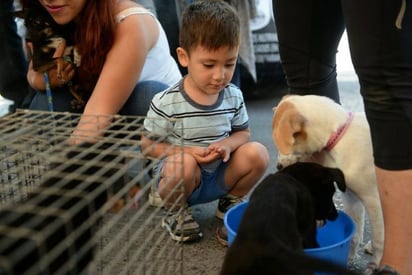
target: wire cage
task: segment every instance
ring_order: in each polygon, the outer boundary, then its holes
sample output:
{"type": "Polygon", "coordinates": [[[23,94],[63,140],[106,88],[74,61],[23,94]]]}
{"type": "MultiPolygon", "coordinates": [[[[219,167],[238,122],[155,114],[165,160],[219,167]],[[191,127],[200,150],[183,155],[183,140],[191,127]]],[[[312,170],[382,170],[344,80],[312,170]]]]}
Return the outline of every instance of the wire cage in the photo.
{"type": "MultiPolygon", "coordinates": [[[[95,140],[77,145],[69,145],[68,140],[81,118],[79,114],[19,110],[14,113],[0,118],[0,274],[168,274],[183,274],[183,245],[172,240],[161,226],[161,220],[164,215],[163,204],[152,206],[147,197],[155,195],[153,186],[159,178],[153,170],[163,158],[150,158],[141,149],[141,137],[144,132],[144,117],[119,116],[103,117],[94,116],[88,122],[110,121],[110,127],[106,127],[103,134],[95,140]]],[[[173,207],[176,212],[183,212],[183,184],[181,178],[174,191],[181,195],[173,207]]],[[[177,177],[182,174],[182,163],[175,163],[177,177]]],[[[164,142],[168,134],[157,138],[155,142],[164,142]]],[[[169,150],[182,152],[177,145],[169,150]]],[[[145,120],[156,125],[156,120],[145,120]]],[[[165,155],[176,152],[164,152],[165,155]]]]}

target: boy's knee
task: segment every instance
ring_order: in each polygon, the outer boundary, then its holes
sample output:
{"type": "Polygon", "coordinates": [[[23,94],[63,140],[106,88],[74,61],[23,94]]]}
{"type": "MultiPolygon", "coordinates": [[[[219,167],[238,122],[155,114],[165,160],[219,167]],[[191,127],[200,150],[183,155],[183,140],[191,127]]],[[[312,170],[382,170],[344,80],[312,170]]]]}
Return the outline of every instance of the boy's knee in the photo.
{"type": "Polygon", "coordinates": [[[267,149],[263,144],[256,142],[250,142],[250,147],[248,151],[252,159],[258,163],[259,163],[267,167],[269,165],[270,159],[269,154],[267,149]]]}
{"type": "Polygon", "coordinates": [[[180,178],[185,176],[184,171],[193,171],[197,164],[196,160],[189,154],[176,154],[168,157],[163,166],[163,174],[171,176],[172,175],[177,178],[180,178]]]}

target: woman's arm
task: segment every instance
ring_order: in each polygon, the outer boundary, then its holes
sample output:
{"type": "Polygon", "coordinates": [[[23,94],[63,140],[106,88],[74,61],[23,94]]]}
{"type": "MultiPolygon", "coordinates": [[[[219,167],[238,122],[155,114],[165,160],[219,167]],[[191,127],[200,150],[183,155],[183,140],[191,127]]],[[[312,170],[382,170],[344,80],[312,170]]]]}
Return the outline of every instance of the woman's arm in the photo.
{"type": "Polygon", "coordinates": [[[137,83],[148,53],[157,40],[159,32],[157,24],[152,16],[148,14],[137,15],[129,16],[117,25],[115,35],[114,43],[106,58],[102,71],[91,96],[85,108],[84,114],[99,114],[110,115],[117,114],[130,95],[137,83]]]}
{"type": "Polygon", "coordinates": [[[159,31],[157,23],[150,14],[140,14],[127,17],[117,25],[115,32],[115,38],[113,46],[107,55],[103,68],[92,94],[85,107],[85,109],[79,123],[71,139],[71,143],[79,143],[84,141],[84,136],[99,135],[99,130],[106,128],[110,124],[110,120],[99,119],[99,124],[92,123],[96,120],[95,115],[104,116],[110,116],[118,113],[132,92],[138,80],[149,51],[157,41],[159,31]],[[75,137],[83,136],[81,139],[72,139],[75,137]]]}

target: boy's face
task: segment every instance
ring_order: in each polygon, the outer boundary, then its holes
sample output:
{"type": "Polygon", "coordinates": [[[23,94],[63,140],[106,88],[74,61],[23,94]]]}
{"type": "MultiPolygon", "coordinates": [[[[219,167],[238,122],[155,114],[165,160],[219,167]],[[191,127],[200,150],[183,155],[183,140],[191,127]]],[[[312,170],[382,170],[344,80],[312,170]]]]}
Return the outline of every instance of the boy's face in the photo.
{"type": "Polygon", "coordinates": [[[214,50],[208,50],[199,46],[198,46],[190,50],[190,55],[182,48],[177,48],[177,53],[180,64],[188,69],[188,74],[187,78],[189,87],[185,87],[186,90],[190,89],[194,91],[212,95],[213,94],[217,94],[231,81],[236,64],[239,48],[233,48],[225,47],[214,50]]]}

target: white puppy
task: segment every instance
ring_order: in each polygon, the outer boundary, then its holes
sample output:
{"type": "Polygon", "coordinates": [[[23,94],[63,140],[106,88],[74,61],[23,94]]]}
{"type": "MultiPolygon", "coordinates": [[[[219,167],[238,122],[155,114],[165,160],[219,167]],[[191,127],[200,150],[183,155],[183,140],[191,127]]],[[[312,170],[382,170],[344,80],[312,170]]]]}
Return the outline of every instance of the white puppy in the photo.
{"type": "Polygon", "coordinates": [[[373,253],[373,261],[379,263],[383,252],[384,230],[382,213],[375,173],[369,126],[364,113],[349,113],[344,108],[327,97],[312,95],[288,95],[283,98],[275,109],[272,126],[273,130],[273,139],[279,153],[277,163],[279,168],[284,167],[299,161],[312,161],[328,167],[339,168],[344,172],[348,190],[342,194],[344,211],[352,217],[357,225],[356,233],[353,239],[350,254],[351,259],[356,258],[359,245],[363,242],[365,207],[367,212],[371,228],[372,243],[365,248],[368,253],[373,253]]]}

